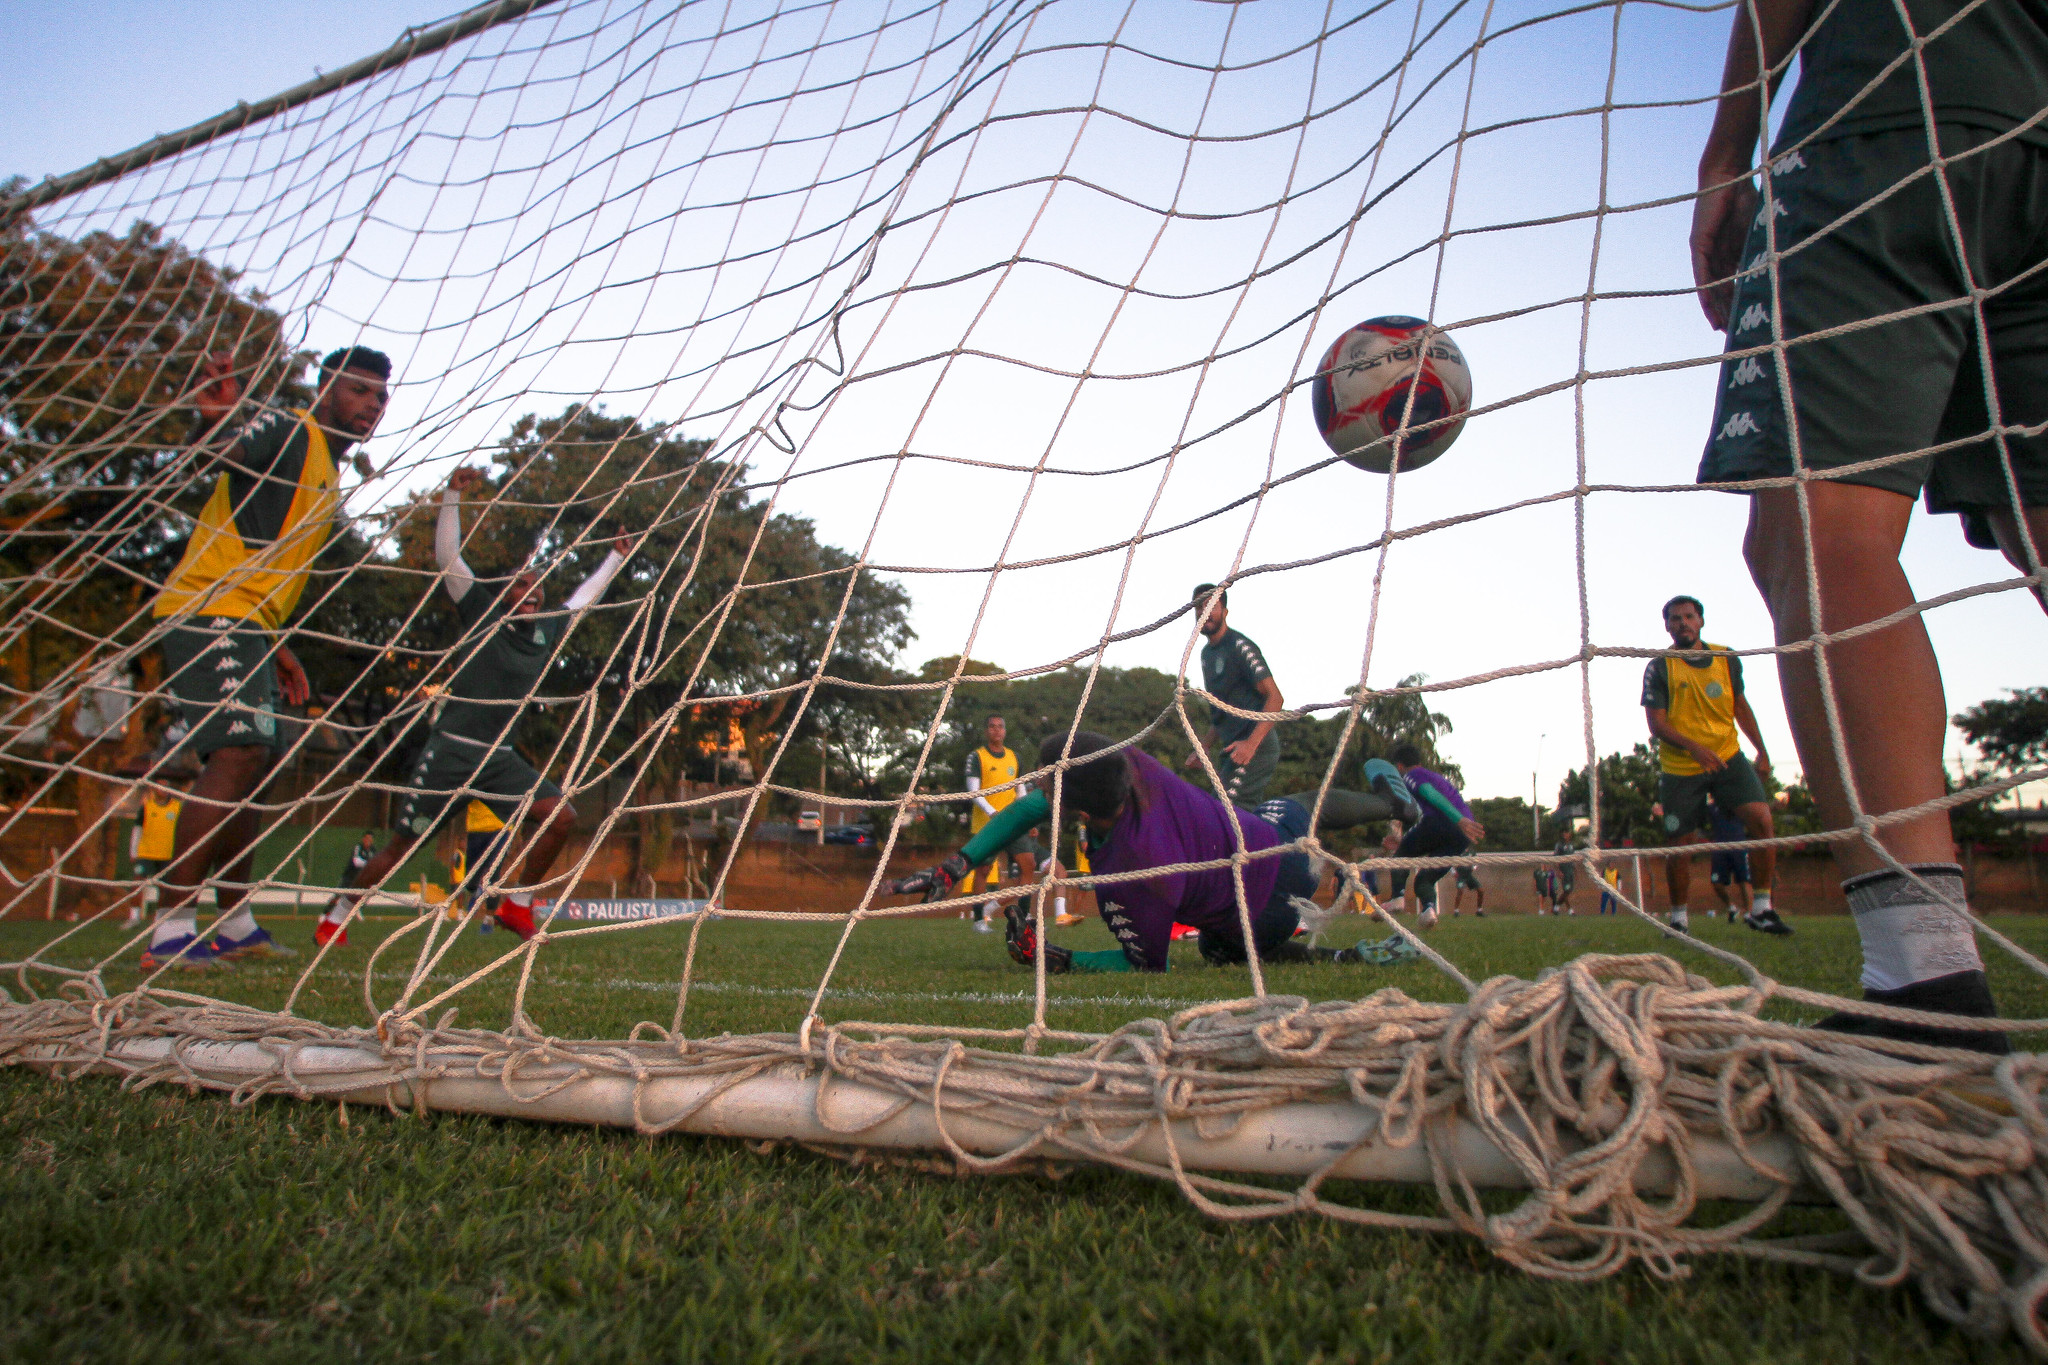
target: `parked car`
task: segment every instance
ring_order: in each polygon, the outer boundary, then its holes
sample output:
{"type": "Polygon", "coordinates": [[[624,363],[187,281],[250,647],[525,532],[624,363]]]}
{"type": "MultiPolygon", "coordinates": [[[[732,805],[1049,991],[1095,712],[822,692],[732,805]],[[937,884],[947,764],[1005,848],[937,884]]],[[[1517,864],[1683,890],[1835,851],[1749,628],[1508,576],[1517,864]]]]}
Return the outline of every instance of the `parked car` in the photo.
{"type": "Polygon", "coordinates": [[[872,847],[877,841],[870,826],[859,824],[849,824],[832,827],[824,832],[824,843],[862,847],[872,847]]]}
{"type": "Polygon", "coordinates": [[[799,832],[816,832],[822,828],[822,817],[820,812],[814,810],[800,811],[797,822],[797,828],[799,832]]]}

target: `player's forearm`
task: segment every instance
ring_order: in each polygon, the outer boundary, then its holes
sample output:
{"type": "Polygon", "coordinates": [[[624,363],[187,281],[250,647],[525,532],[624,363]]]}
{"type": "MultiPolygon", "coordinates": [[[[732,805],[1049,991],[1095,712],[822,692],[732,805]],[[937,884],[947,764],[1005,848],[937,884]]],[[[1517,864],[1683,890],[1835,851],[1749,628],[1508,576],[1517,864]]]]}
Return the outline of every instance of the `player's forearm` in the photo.
{"type": "Polygon", "coordinates": [[[474,574],[461,555],[462,534],[460,514],[461,494],[452,488],[444,492],[436,524],[435,541],[436,562],[444,575],[444,584],[452,599],[459,602],[474,583],[474,574]]]}
{"type": "Polygon", "coordinates": [[[1752,708],[1748,705],[1746,698],[1738,695],[1734,710],[1735,719],[1742,732],[1751,742],[1759,758],[1767,757],[1767,748],[1761,735],[1759,726],[1752,708]]]}
{"type": "Polygon", "coordinates": [[[581,611],[601,598],[612,579],[625,562],[625,557],[616,550],[608,552],[596,571],[581,585],[573,591],[565,603],[565,608],[570,611],[581,611]]]}
{"type": "Polygon", "coordinates": [[[1438,789],[1426,782],[1416,782],[1415,786],[1416,794],[1420,800],[1432,806],[1455,824],[1469,818],[1468,814],[1460,809],[1438,789]]]}
{"type": "Polygon", "coordinates": [[[1736,9],[1721,81],[1722,92],[1698,170],[1702,187],[1721,184],[1738,177],[1751,168],[1765,113],[1785,73],[1791,53],[1810,26],[1814,0],[1747,0],[1736,9]],[[1768,73],[1760,86],[1759,72],[1768,73]]]}
{"type": "Polygon", "coordinates": [[[980,867],[997,853],[1050,815],[1050,802],[1042,793],[1031,793],[1016,800],[995,814],[979,833],[974,836],[960,853],[969,867],[980,867]]]}

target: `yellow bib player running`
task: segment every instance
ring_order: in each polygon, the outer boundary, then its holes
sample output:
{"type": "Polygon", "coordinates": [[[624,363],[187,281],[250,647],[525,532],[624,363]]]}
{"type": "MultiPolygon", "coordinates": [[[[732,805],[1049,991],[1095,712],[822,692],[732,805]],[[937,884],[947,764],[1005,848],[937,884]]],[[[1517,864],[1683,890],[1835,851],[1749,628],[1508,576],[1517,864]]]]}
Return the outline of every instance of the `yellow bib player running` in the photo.
{"type": "MultiPolygon", "coordinates": [[[[218,473],[184,554],[153,604],[166,678],[189,733],[183,744],[205,765],[178,820],[172,865],[163,878],[166,898],[142,965],[202,968],[235,956],[288,953],[255,923],[237,886],[253,882],[252,856],[260,833],[257,812],[248,805],[288,742],[280,720],[281,704],[303,705],[311,693],[306,675],[278,633],[302,599],[311,567],[326,545],[340,507],[338,459],[355,443],[369,438],[385,411],[391,363],[382,353],[358,347],[334,352],[321,363],[318,398],[310,409],[269,412],[209,453],[218,473]],[[218,874],[222,916],[211,942],[199,940],[193,901],[199,886],[218,874]]],[[[207,361],[195,397],[204,430],[213,431],[243,404],[244,395],[230,356],[207,361]]]]}

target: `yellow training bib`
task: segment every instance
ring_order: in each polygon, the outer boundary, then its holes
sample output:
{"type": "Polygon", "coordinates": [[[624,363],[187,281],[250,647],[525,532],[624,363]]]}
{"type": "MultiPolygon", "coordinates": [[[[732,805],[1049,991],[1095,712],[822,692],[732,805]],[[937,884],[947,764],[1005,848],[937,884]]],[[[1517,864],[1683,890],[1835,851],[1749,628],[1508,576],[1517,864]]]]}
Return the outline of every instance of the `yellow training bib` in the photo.
{"type": "Polygon", "coordinates": [[[180,561],[154,603],[153,614],[159,618],[188,613],[245,620],[266,629],[277,629],[288,619],[303,593],[310,565],[325,546],[339,505],[338,477],[325,436],[307,410],[293,410],[307,433],[307,450],[297,486],[278,538],[251,551],[237,528],[235,503],[228,470],[221,471],[180,561]]]}
{"type": "MultiPolygon", "coordinates": [[[[1735,695],[1727,647],[1701,641],[1703,648],[1710,652],[1707,667],[1696,667],[1681,657],[1665,657],[1669,721],[1678,732],[1712,750],[1725,761],[1740,752],[1734,716],[1735,695]]],[[[1675,775],[1695,775],[1705,771],[1689,751],[1662,740],[1659,749],[1662,771],[1675,775]]]]}
{"type": "Polygon", "coordinates": [[[496,816],[486,804],[481,801],[473,799],[467,805],[465,824],[466,833],[486,833],[499,831],[505,828],[504,822],[496,816]]]}
{"type": "MultiPolygon", "coordinates": [[[[1015,781],[1018,771],[1017,750],[1006,747],[1002,758],[996,758],[984,747],[976,750],[973,756],[979,765],[980,795],[998,813],[1016,799],[1016,788],[1012,787],[999,791],[990,791],[991,787],[1015,781]]],[[[970,832],[979,832],[992,817],[977,806],[972,809],[970,820],[970,832]]]]}
{"type": "Polygon", "coordinates": [[[141,833],[135,856],[141,859],[156,861],[169,861],[174,855],[176,825],[181,802],[175,799],[159,803],[155,799],[145,797],[142,808],[141,833]]]}

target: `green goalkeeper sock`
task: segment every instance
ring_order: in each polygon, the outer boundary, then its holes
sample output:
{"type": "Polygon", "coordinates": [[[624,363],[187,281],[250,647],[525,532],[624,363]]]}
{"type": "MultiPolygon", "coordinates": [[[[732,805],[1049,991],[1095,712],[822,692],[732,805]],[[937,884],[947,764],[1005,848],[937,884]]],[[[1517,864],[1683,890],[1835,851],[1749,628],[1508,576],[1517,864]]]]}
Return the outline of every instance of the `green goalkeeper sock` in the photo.
{"type": "Polygon", "coordinates": [[[1077,972],[1110,973],[1126,973],[1135,970],[1121,949],[1077,951],[1072,953],[1070,970],[1077,972]]]}

